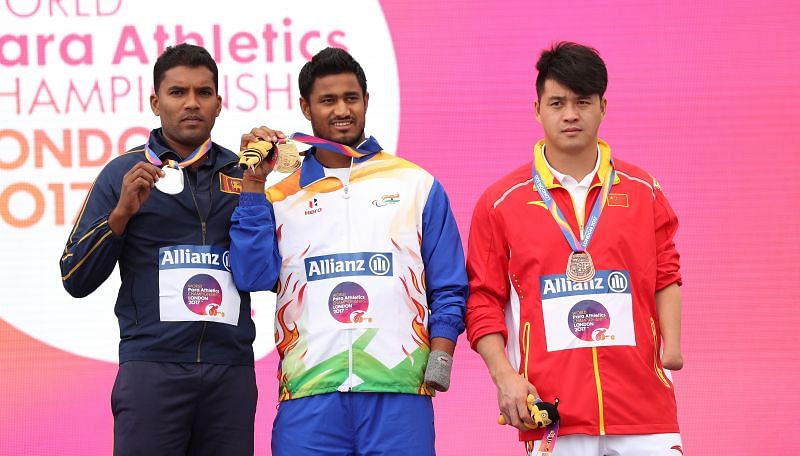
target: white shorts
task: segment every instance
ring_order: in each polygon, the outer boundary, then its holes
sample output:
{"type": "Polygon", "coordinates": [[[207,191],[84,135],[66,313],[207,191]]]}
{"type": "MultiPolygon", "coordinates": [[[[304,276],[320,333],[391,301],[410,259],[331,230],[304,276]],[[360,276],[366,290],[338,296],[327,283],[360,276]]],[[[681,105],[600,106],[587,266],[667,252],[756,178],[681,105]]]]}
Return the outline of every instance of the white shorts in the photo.
{"type": "MultiPolygon", "coordinates": [[[[559,436],[556,441],[553,456],[679,456],[683,455],[680,433],[665,433],[663,434],[623,435],[592,436],[579,434],[559,436]]],[[[536,456],[540,442],[535,440],[531,456],[536,456]]]]}

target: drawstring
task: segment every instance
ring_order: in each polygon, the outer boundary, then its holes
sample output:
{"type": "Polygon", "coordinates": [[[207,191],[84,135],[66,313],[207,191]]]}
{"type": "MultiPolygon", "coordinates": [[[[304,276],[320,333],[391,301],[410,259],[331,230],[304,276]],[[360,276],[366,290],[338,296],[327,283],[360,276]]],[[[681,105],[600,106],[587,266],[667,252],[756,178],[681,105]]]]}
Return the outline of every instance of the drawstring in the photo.
{"type": "Polygon", "coordinates": [[[349,199],[350,195],[349,187],[350,183],[350,179],[352,171],[354,161],[352,157],[351,156],[350,167],[349,165],[346,181],[344,182],[343,189],[343,198],[348,199],[349,199]]]}

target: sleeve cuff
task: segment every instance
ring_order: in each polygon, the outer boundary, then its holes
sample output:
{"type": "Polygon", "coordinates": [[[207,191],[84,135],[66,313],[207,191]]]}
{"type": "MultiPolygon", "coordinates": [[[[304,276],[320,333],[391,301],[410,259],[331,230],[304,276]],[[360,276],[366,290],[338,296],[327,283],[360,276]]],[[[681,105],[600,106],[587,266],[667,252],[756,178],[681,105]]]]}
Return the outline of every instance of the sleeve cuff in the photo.
{"type": "Polygon", "coordinates": [[[101,232],[107,232],[111,233],[110,238],[113,241],[121,241],[125,239],[127,232],[127,225],[123,232],[119,235],[113,232],[110,225],[109,220],[111,214],[111,210],[108,213],[101,217],[96,220],[91,226],[96,227],[105,224],[105,227],[100,228],[101,232]]]}
{"type": "Polygon", "coordinates": [[[477,344],[480,339],[491,334],[500,334],[502,337],[504,346],[507,347],[508,341],[508,333],[506,329],[500,330],[488,330],[480,332],[468,334],[468,339],[472,350],[477,352],[477,344]]]}
{"type": "Polygon", "coordinates": [[[431,331],[430,336],[431,339],[439,337],[444,338],[456,343],[459,335],[461,331],[454,327],[448,324],[441,324],[431,327],[431,331]]]}
{"type": "Polygon", "coordinates": [[[682,286],[682,278],[680,274],[673,274],[675,275],[670,275],[666,277],[660,278],[657,282],[656,287],[656,291],[659,291],[673,284],[677,284],[678,286],[682,286]]]}
{"type": "Polygon", "coordinates": [[[242,206],[266,206],[268,203],[265,193],[257,192],[243,192],[240,194],[239,205],[242,206]]]}

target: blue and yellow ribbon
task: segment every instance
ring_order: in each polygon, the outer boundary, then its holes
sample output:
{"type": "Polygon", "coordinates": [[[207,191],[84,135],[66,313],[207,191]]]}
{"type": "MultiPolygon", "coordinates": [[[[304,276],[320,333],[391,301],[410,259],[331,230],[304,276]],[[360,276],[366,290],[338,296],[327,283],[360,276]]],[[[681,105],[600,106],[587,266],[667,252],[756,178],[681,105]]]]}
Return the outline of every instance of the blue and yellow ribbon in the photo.
{"type": "MultiPolygon", "coordinates": [[[[178,162],[174,160],[167,160],[165,166],[177,169],[185,168],[195,163],[204,157],[210,149],[212,145],[211,139],[208,138],[182,161],[178,162]]],[[[149,139],[148,142],[145,146],[145,154],[147,161],[154,165],[159,166],[165,163],[149,148],[149,139]]]]}
{"type": "Polygon", "coordinates": [[[582,252],[586,250],[595,231],[615,178],[615,172],[612,159],[611,163],[602,185],[601,193],[594,204],[581,239],[576,236],[570,227],[563,214],[552,197],[543,180],[536,168],[534,159],[532,166],[532,170],[534,186],[542,199],[551,215],[558,225],[567,241],[574,252],[582,252]]]}

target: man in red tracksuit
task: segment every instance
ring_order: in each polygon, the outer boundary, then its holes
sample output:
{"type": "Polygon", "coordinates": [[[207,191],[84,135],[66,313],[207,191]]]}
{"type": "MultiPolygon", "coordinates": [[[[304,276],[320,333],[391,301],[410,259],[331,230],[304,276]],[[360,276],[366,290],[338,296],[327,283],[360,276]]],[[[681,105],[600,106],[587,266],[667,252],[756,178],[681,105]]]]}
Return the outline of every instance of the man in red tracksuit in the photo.
{"type": "Polygon", "coordinates": [[[536,114],[546,136],[534,146],[533,160],[489,187],[477,203],[472,222],[467,263],[470,285],[466,327],[472,347],[481,354],[497,387],[499,408],[505,422],[518,428],[532,455],[552,451],[547,442],[541,445],[543,429],[535,429],[526,398],[553,403],[560,398],[556,454],[577,455],[635,454],[677,455],[682,452],[673,386],[664,369],[679,370],[683,363],[680,351],[680,288],[679,256],[673,241],[678,222],[658,183],[646,172],[614,157],[608,144],[598,139],[597,133],[606,109],[607,71],[596,50],[573,43],[559,43],[543,52],[538,63],[536,114]]]}

